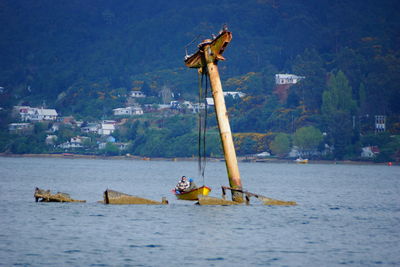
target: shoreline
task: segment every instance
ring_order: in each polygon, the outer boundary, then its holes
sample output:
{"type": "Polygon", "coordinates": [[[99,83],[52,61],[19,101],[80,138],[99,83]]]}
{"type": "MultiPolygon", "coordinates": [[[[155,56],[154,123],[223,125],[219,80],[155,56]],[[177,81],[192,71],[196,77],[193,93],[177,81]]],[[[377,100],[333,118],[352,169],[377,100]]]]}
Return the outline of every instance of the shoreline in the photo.
{"type": "MultiPolygon", "coordinates": [[[[0,153],[0,157],[21,158],[56,158],[79,159],[92,159],[115,160],[131,160],[154,161],[197,161],[197,157],[182,157],[168,158],[154,157],[154,158],[130,155],[120,156],[91,155],[77,154],[68,153],[46,154],[20,154],[4,153],[0,153]]],[[[309,160],[308,164],[335,164],[358,165],[388,165],[388,162],[378,163],[371,161],[360,161],[342,160],[338,161],[332,160],[309,160]]],[[[238,157],[238,162],[249,163],[275,163],[298,164],[294,160],[288,159],[267,158],[263,159],[256,158],[250,157],[238,157]]],[[[207,162],[223,162],[225,158],[207,158],[207,162]]],[[[400,162],[391,162],[391,166],[400,165],[400,162]]]]}

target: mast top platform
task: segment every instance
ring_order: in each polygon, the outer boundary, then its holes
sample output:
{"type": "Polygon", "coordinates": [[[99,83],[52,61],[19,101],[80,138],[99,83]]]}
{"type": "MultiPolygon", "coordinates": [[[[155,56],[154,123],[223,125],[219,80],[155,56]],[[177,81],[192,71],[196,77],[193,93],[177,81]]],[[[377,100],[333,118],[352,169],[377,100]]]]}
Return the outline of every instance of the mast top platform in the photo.
{"type": "Polygon", "coordinates": [[[185,57],[185,65],[190,68],[201,68],[205,67],[207,63],[213,62],[217,62],[219,60],[226,60],[222,55],[225,49],[228,44],[232,39],[232,34],[225,26],[220,32],[218,36],[213,39],[206,39],[201,42],[198,46],[198,51],[191,55],[185,57]]]}

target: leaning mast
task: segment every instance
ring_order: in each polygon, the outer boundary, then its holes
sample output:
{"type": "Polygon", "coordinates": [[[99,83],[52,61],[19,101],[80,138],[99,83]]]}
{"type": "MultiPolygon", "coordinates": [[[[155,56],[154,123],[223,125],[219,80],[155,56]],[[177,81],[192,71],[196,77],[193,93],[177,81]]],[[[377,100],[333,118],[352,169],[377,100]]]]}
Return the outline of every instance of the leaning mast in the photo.
{"type": "Polygon", "coordinates": [[[219,60],[226,60],[222,55],[225,48],[232,39],[232,33],[230,32],[224,27],[220,34],[212,40],[208,39],[205,40],[198,45],[198,51],[194,54],[185,58],[185,65],[190,68],[196,68],[200,73],[204,73],[208,75],[210,80],[215,109],[219,130],[222,145],[224,154],[229,182],[231,188],[238,189],[239,191],[232,190],[232,200],[236,202],[243,202],[242,186],[237,160],[236,153],[234,145],[223,93],[222,87],[217,64],[219,60]]]}

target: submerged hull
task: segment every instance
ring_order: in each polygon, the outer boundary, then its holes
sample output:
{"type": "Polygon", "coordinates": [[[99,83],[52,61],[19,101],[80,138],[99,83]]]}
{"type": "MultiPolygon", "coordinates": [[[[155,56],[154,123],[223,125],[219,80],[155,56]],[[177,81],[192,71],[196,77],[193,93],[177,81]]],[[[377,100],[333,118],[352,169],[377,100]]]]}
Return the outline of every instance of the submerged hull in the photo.
{"type": "Polygon", "coordinates": [[[194,200],[192,201],[198,200],[199,196],[207,196],[211,190],[212,189],[206,186],[202,186],[202,187],[197,188],[187,192],[177,193],[175,193],[177,199],[184,200],[194,200]]]}
{"type": "Polygon", "coordinates": [[[121,205],[126,204],[134,204],[151,205],[155,205],[168,204],[167,200],[163,198],[164,199],[160,202],[140,197],[126,194],[121,192],[116,191],[107,189],[104,193],[104,203],[107,204],[117,204],[121,205]]]}

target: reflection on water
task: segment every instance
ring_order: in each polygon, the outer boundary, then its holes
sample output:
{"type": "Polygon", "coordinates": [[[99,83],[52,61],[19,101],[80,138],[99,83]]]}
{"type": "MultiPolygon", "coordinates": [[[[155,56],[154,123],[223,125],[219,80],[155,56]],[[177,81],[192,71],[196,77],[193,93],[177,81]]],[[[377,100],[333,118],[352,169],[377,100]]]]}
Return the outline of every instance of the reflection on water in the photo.
{"type": "MultiPolygon", "coordinates": [[[[0,224],[0,266],[21,265],[26,266],[224,266],[331,266],[343,264],[357,266],[386,265],[399,266],[400,226],[400,168],[395,166],[313,165],[243,163],[240,168],[244,186],[249,191],[279,199],[297,201],[299,205],[292,207],[264,207],[255,200],[251,206],[202,207],[189,202],[175,200],[170,192],[180,176],[185,175],[194,178],[197,184],[204,183],[197,178],[197,166],[195,162],[187,162],[28,158],[0,158],[0,224]],[[158,200],[164,195],[170,200],[170,206],[115,206],[98,204],[103,192],[107,188],[158,200]],[[70,193],[73,198],[86,199],[89,203],[34,203],[33,192],[36,186],[46,189],[70,193]]],[[[205,183],[213,188],[211,195],[217,196],[221,195],[220,185],[227,185],[224,163],[208,163],[205,183]]]]}

